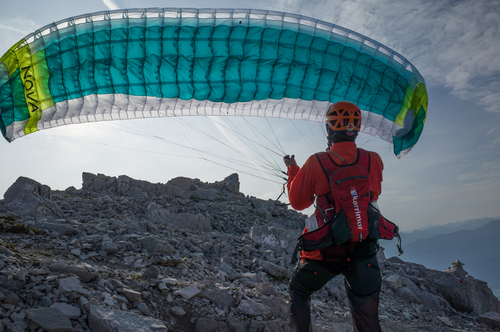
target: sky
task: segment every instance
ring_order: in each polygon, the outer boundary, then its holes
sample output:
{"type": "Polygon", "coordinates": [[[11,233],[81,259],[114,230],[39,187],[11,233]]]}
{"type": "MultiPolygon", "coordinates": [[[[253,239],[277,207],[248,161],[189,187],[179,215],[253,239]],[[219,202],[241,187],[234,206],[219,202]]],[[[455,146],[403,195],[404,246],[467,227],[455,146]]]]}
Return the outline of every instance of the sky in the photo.
{"type": "MultiPolygon", "coordinates": [[[[324,0],[229,1],[221,0],[206,1],[104,0],[68,1],[54,0],[20,2],[0,0],[0,55],[26,35],[49,23],[77,15],[104,10],[153,7],[228,8],[252,8],[290,12],[316,18],[356,31],[388,46],[404,56],[416,66],[425,79],[429,96],[428,116],[422,136],[411,152],[400,160],[395,157],[389,143],[364,135],[357,138],[360,145],[381,155],[385,166],[383,185],[379,205],[384,215],[399,225],[402,231],[476,218],[500,216],[500,42],[500,2],[473,0],[460,1],[324,0]]],[[[275,200],[281,194],[283,179],[272,177],[260,168],[261,163],[270,163],[283,169],[282,154],[294,154],[300,165],[313,153],[324,150],[326,142],[322,124],[288,120],[190,117],[186,118],[118,121],[66,126],[38,132],[9,143],[0,141],[1,166],[0,193],[5,192],[19,176],[26,176],[60,191],[71,186],[81,188],[82,172],[101,173],[111,176],[127,175],[137,179],[163,183],[177,176],[197,178],[205,182],[220,181],[235,171],[240,174],[241,192],[256,197],[275,200]]]]}

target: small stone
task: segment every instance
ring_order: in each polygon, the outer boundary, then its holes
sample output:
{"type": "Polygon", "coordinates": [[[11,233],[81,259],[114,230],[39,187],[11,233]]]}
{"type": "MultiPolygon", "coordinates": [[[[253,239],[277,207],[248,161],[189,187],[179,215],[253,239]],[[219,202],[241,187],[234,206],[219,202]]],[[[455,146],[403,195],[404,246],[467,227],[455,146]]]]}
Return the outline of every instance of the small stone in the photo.
{"type": "Polygon", "coordinates": [[[159,273],[159,269],[156,266],[152,265],[143,273],[142,277],[146,279],[154,279],[158,278],[159,273]]]}
{"type": "Polygon", "coordinates": [[[401,276],[397,274],[392,274],[384,280],[387,282],[395,291],[403,286],[403,282],[401,276]]]}
{"type": "Polygon", "coordinates": [[[177,265],[176,264],[175,269],[179,270],[183,270],[188,269],[188,267],[185,263],[181,263],[177,265]]]}
{"type": "Polygon", "coordinates": [[[114,305],[114,301],[110,294],[106,292],[103,293],[104,299],[104,303],[107,305],[112,307],[114,305]]]}
{"type": "Polygon", "coordinates": [[[175,286],[178,282],[177,279],[171,278],[165,278],[160,281],[166,284],[171,286],[175,286]]]}
{"type": "Polygon", "coordinates": [[[38,304],[39,307],[49,307],[53,303],[52,299],[47,296],[43,296],[40,300],[38,304]]]}
{"type": "Polygon", "coordinates": [[[453,325],[449,318],[445,316],[438,316],[437,318],[442,322],[447,325],[451,327],[453,327],[453,325]]]}
{"type": "Polygon", "coordinates": [[[281,277],[285,276],[286,272],[286,269],[276,264],[270,262],[264,261],[261,264],[262,267],[264,271],[272,276],[277,277],[281,277]]]}
{"type": "Polygon", "coordinates": [[[20,299],[17,294],[12,292],[6,296],[5,297],[5,301],[6,303],[14,305],[14,306],[20,303],[20,299]]]}
{"type": "Polygon", "coordinates": [[[221,306],[225,307],[230,308],[235,306],[235,299],[230,295],[225,292],[219,291],[207,291],[209,292],[204,292],[200,294],[200,298],[201,297],[205,298],[221,306]]]}
{"type": "Polygon", "coordinates": [[[118,245],[111,241],[106,241],[101,244],[101,251],[104,251],[107,255],[109,254],[113,254],[119,251],[120,247],[119,249],[118,245]]]}
{"type": "Polygon", "coordinates": [[[265,295],[275,295],[276,293],[276,291],[274,287],[271,283],[267,282],[259,282],[255,284],[255,287],[258,292],[265,295]]]}
{"type": "Polygon", "coordinates": [[[34,272],[34,275],[46,275],[50,273],[50,269],[46,266],[43,266],[43,267],[39,269],[34,272]]]}
{"type": "Polygon", "coordinates": [[[140,300],[141,298],[141,293],[128,289],[124,289],[123,292],[128,300],[131,302],[135,302],[140,300]]]}
{"type": "Polygon", "coordinates": [[[113,299],[121,303],[129,303],[128,299],[124,296],[116,294],[117,295],[113,295],[113,299]]]}
{"type": "Polygon", "coordinates": [[[271,313],[271,308],[261,303],[256,302],[252,300],[248,300],[244,299],[243,301],[242,299],[236,310],[238,313],[246,315],[250,317],[256,317],[262,315],[267,315],[271,313]]]}
{"type": "Polygon", "coordinates": [[[28,326],[25,322],[10,322],[6,324],[6,326],[7,332],[24,332],[28,326]]]}
{"type": "Polygon", "coordinates": [[[92,305],[99,305],[99,301],[96,299],[91,299],[81,306],[84,311],[89,312],[91,308],[92,305]]]}
{"type": "Polygon", "coordinates": [[[22,322],[26,316],[26,314],[23,310],[22,312],[15,312],[10,315],[10,319],[14,322],[22,322]]]}
{"type": "Polygon", "coordinates": [[[60,280],[59,285],[59,290],[61,293],[77,291],[81,289],[80,282],[78,278],[76,277],[67,277],[69,278],[62,279],[60,280]]]}
{"type": "Polygon", "coordinates": [[[175,315],[182,316],[186,314],[185,310],[181,307],[176,306],[172,307],[170,309],[175,315]]]}
{"type": "Polygon", "coordinates": [[[135,258],[133,257],[128,256],[130,257],[125,257],[123,261],[123,264],[129,266],[134,262],[135,258]]]}
{"type": "Polygon", "coordinates": [[[143,259],[137,259],[132,265],[132,267],[136,269],[140,267],[141,267],[142,263],[143,263],[143,259]]]}
{"type": "Polygon", "coordinates": [[[140,302],[137,307],[137,309],[141,311],[141,312],[147,316],[152,316],[152,314],[150,310],[147,305],[143,302],[140,302]]]}
{"type": "Polygon", "coordinates": [[[202,292],[194,285],[190,285],[190,286],[184,288],[180,290],[175,291],[174,294],[179,295],[188,300],[202,292]]]}

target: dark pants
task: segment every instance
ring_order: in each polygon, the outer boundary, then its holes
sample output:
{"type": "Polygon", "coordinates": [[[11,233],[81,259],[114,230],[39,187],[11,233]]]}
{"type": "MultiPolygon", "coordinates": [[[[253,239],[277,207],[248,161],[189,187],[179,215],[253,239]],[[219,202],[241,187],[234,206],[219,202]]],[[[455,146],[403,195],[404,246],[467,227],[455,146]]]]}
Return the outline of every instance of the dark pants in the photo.
{"type": "Polygon", "coordinates": [[[380,332],[381,329],[378,318],[378,311],[381,277],[379,266],[376,256],[369,259],[353,263],[341,264],[335,264],[322,261],[310,260],[306,260],[303,264],[300,260],[295,267],[289,289],[291,299],[290,314],[290,323],[293,332],[312,332],[310,312],[310,297],[314,292],[319,290],[329,281],[338,274],[343,274],[345,277],[345,286],[350,306],[354,329],[355,332],[363,332],[367,331],[380,332]]]}

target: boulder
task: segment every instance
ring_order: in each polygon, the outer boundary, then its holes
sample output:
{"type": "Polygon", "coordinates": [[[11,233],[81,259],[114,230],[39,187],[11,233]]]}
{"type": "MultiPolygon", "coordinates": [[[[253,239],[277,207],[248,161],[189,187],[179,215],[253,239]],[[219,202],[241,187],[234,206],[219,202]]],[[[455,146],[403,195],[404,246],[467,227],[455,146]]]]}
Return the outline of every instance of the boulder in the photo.
{"type": "Polygon", "coordinates": [[[479,316],[479,321],[485,325],[486,325],[494,329],[500,329],[500,313],[496,312],[488,312],[479,316]]]}
{"type": "Polygon", "coordinates": [[[4,194],[4,205],[6,209],[17,214],[22,217],[26,216],[37,217],[43,216],[58,217],[63,217],[63,213],[59,206],[51,200],[51,189],[47,185],[43,185],[29,178],[23,177],[19,177],[16,181],[4,194]]]}
{"type": "MultiPolygon", "coordinates": [[[[427,279],[430,283],[434,284],[437,289],[455,310],[476,315],[481,315],[488,312],[500,312],[500,303],[488,286],[486,282],[467,276],[464,278],[458,276],[452,272],[444,272],[426,269],[421,269],[419,276],[427,279]]],[[[454,271],[458,269],[449,269],[454,271]]]]}
{"type": "Polygon", "coordinates": [[[227,177],[222,181],[224,188],[225,189],[230,192],[233,193],[238,193],[239,191],[240,186],[239,177],[237,173],[233,173],[227,177]]]}

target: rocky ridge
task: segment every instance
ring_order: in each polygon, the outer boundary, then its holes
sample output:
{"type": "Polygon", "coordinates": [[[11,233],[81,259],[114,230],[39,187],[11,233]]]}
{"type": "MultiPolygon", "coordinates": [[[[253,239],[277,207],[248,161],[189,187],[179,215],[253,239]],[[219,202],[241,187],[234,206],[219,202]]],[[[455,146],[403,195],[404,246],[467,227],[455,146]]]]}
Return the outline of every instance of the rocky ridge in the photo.
{"type": "MultiPolygon", "coordinates": [[[[246,196],[239,192],[239,178],[236,173],[219,182],[205,183],[199,180],[180,177],[163,184],[154,184],[125,176],[113,177],[84,173],[82,189],[71,187],[63,191],[54,190],[31,179],[21,177],[8,189],[0,203],[0,331],[240,331],[271,332],[288,331],[288,283],[293,267],[289,263],[295,242],[302,229],[305,216],[280,204],[246,196]]],[[[500,305],[487,284],[468,275],[458,260],[446,271],[430,270],[421,265],[402,261],[398,257],[385,258],[381,249],[379,256],[383,280],[379,313],[383,331],[493,331],[500,328],[500,305]]],[[[337,277],[312,298],[312,314],[315,331],[352,331],[351,320],[342,277],[337,277]]]]}

